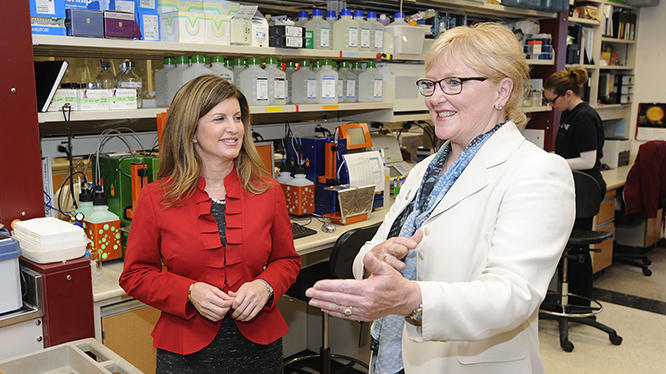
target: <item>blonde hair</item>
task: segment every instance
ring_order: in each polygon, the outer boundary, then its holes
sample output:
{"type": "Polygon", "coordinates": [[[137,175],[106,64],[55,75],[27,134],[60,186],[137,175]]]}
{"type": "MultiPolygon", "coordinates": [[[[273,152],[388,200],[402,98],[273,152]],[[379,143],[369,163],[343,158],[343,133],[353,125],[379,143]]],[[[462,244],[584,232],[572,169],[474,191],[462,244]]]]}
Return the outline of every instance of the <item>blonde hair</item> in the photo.
{"type": "Polygon", "coordinates": [[[244,189],[249,192],[257,194],[265,192],[269,187],[268,178],[270,174],[266,170],[254,145],[252,138],[250,109],[246,98],[237,87],[216,75],[204,75],[189,81],[177,91],[170,106],[161,139],[160,150],[160,167],[157,178],[161,180],[164,191],[162,204],[174,206],[178,205],[191,196],[196,188],[202,168],[202,161],[194,149],[193,139],[199,119],[205,115],[221,102],[230,99],[238,100],[241,110],[241,119],[244,125],[244,134],[239,154],[234,160],[236,171],[244,189]]]}
{"type": "Polygon", "coordinates": [[[544,89],[552,89],[555,95],[564,95],[570,89],[575,95],[580,97],[583,86],[588,82],[588,74],[586,69],[579,66],[570,68],[556,72],[549,77],[544,84],[544,89]]]}
{"type": "Polygon", "coordinates": [[[459,63],[467,66],[497,83],[506,78],[513,80],[513,89],[504,109],[508,119],[512,120],[517,126],[524,126],[527,122],[527,118],[518,105],[522,101],[524,80],[529,78],[529,68],[522,48],[515,36],[506,26],[494,22],[476,23],[472,26],[460,26],[446,31],[438,37],[428,53],[425,62],[425,68],[428,72],[435,64],[442,63],[452,65],[459,63]]]}

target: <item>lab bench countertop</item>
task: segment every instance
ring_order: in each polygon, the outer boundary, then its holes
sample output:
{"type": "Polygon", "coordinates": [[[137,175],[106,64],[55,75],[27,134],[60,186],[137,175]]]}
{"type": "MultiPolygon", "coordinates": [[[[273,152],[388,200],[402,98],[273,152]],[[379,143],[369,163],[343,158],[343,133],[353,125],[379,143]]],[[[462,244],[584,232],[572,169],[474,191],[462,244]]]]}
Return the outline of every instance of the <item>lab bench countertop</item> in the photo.
{"type": "MultiPolygon", "coordinates": [[[[300,238],[294,240],[296,252],[303,255],[331,248],[339,236],[349,230],[366,226],[382,221],[385,215],[389,211],[389,207],[383,207],[372,212],[367,220],[353,224],[345,225],[336,225],[336,230],[332,233],[321,232],[322,223],[313,217],[310,223],[306,225],[307,219],[295,219],[292,221],[311,228],[317,230],[317,234],[300,238]]],[[[127,296],[123,289],[119,286],[118,281],[123,269],[123,264],[122,260],[116,260],[103,263],[101,275],[96,277],[93,281],[94,286],[93,291],[93,298],[94,304],[115,298],[127,296]]]]}

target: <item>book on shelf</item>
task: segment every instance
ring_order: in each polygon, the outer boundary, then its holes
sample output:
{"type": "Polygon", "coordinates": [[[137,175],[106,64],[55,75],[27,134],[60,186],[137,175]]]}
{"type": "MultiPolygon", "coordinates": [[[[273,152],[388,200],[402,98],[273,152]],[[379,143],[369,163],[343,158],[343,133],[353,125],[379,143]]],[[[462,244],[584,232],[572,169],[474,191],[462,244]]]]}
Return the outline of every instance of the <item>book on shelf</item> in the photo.
{"type": "Polygon", "coordinates": [[[619,39],[628,40],[634,40],[635,38],[636,14],[631,12],[624,9],[616,9],[613,14],[612,17],[613,22],[612,37],[619,39]]]}

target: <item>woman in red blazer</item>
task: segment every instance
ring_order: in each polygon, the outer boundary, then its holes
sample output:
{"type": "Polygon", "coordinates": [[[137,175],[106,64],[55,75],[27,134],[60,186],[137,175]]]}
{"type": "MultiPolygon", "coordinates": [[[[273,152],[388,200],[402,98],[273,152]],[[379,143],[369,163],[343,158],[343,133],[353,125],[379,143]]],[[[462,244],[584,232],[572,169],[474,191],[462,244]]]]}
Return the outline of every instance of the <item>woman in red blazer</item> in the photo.
{"type": "Polygon", "coordinates": [[[275,305],[295,280],[302,261],[295,250],[284,195],[279,185],[264,169],[252,141],[249,108],[246,98],[235,86],[216,76],[206,75],[187,82],[176,94],[170,108],[161,139],[160,156],[161,164],[157,181],[146,186],[139,197],[131,227],[120,285],[130,296],[163,311],[152,334],[157,351],[157,373],[282,373],[282,351],[281,338],[289,329],[275,305]]]}

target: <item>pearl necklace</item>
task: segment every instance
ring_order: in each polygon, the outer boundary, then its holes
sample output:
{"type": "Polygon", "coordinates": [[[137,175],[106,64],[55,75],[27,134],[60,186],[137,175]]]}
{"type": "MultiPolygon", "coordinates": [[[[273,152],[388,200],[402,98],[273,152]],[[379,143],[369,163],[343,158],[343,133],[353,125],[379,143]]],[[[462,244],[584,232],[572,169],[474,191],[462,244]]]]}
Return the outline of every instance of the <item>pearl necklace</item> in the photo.
{"type": "Polygon", "coordinates": [[[226,204],[225,203],[225,199],[215,199],[211,197],[211,200],[215,203],[222,205],[226,204]]]}

